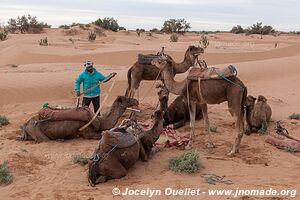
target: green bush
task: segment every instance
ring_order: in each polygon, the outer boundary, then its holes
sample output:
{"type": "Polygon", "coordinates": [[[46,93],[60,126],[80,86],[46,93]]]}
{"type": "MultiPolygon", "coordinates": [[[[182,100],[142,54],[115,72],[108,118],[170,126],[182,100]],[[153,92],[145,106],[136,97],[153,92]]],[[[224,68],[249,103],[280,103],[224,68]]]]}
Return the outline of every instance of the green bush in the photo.
{"type": "Polygon", "coordinates": [[[205,35],[201,35],[201,37],[199,41],[200,45],[205,49],[209,46],[209,40],[208,39],[205,35]]]}
{"type": "Polygon", "coordinates": [[[17,32],[24,33],[41,33],[43,30],[43,28],[50,28],[51,26],[46,23],[42,22],[38,22],[36,16],[26,15],[28,16],[23,15],[22,17],[18,16],[17,19],[11,18],[10,20],[9,18],[8,24],[6,28],[9,32],[13,33],[17,32]]]}
{"type": "Polygon", "coordinates": [[[88,164],[88,159],[80,154],[75,154],[77,155],[72,155],[72,160],[74,164],[79,164],[83,166],[87,164],[88,164]]]}
{"type": "Polygon", "coordinates": [[[236,34],[244,33],[245,32],[243,28],[242,29],[241,25],[236,25],[238,26],[234,26],[231,30],[230,32],[236,34]]]}
{"type": "Polygon", "coordinates": [[[107,17],[106,17],[102,19],[100,19],[100,18],[94,22],[94,24],[108,30],[111,30],[117,32],[119,28],[119,26],[117,22],[117,20],[115,20],[112,16],[111,18],[107,17]]]}
{"type": "Polygon", "coordinates": [[[5,116],[1,116],[0,114],[0,126],[8,125],[9,123],[9,119],[5,116]]]}
{"type": "Polygon", "coordinates": [[[88,40],[91,41],[95,41],[97,36],[95,32],[89,32],[88,36],[88,40]]]}
{"type": "Polygon", "coordinates": [[[3,184],[7,185],[11,183],[13,179],[13,177],[8,166],[8,161],[4,161],[1,165],[0,163],[0,183],[3,184]]]}
{"type": "Polygon", "coordinates": [[[70,29],[70,26],[68,25],[60,25],[59,28],[68,29],[70,29]]]}
{"type": "Polygon", "coordinates": [[[199,160],[198,152],[194,150],[191,150],[179,156],[171,157],[169,160],[169,168],[173,171],[180,172],[184,172],[193,173],[199,170],[201,164],[199,160]]]}
{"type": "Polygon", "coordinates": [[[44,38],[43,38],[38,41],[40,46],[48,46],[49,45],[47,37],[46,37],[44,38]]]}
{"type": "Polygon", "coordinates": [[[170,42],[178,42],[178,35],[173,33],[172,35],[171,33],[170,40],[169,38],[170,42]]]}
{"type": "Polygon", "coordinates": [[[300,118],[300,114],[298,113],[294,113],[290,115],[289,118],[290,119],[294,119],[299,120],[300,118]]]}
{"type": "Polygon", "coordinates": [[[7,39],[8,35],[9,34],[5,31],[1,32],[0,33],[0,41],[3,41],[7,39]]]}

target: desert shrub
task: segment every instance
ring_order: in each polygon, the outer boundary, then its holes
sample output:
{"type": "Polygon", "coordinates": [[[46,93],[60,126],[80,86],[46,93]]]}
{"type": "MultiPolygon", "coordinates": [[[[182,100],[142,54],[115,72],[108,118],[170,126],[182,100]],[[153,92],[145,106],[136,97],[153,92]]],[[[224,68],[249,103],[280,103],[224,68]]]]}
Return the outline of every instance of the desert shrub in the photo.
{"type": "Polygon", "coordinates": [[[89,32],[88,36],[88,40],[91,41],[95,41],[95,40],[97,36],[95,32],[89,32]]]}
{"type": "Polygon", "coordinates": [[[0,33],[0,41],[3,41],[7,39],[8,35],[9,34],[5,31],[1,32],[0,33]]]}
{"type": "Polygon", "coordinates": [[[153,32],[156,33],[160,31],[156,28],[152,28],[154,29],[150,29],[150,32],[153,32]]]}
{"type": "Polygon", "coordinates": [[[296,149],[292,147],[284,147],[283,150],[287,152],[293,153],[298,152],[297,149],[296,149]]]}
{"type": "Polygon", "coordinates": [[[147,35],[147,36],[152,37],[153,36],[152,32],[148,32],[147,35]]]}
{"type": "Polygon", "coordinates": [[[126,28],[121,26],[120,25],[119,30],[123,30],[126,31],[126,28]]]}
{"type": "Polygon", "coordinates": [[[171,41],[169,42],[178,42],[178,35],[174,33],[172,34],[171,35],[169,40],[171,41]]]}
{"type": "Polygon", "coordinates": [[[184,33],[188,31],[191,27],[190,23],[188,22],[184,19],[170,19],[165,21],[161,30],[162,32],[169,33],[184,33]]]}
{"type": "Polygon", "coordinates": [[[74,43],[75,42],[73,38],[69,38],[69,40],[73,45],[74,43]]]}
{"type": "Polygon", "coordinates": [[[94,24],[108,30],[111,30],[117,32],[119,28],[119,26],[117,22],[118,21],[113,18],[114,17],[109,18],[111,17],[106,17],[102,19],[100,19],[100,18],[94,22],[94,24]]]}
{"type": "Polygon", "coordinates": [[[78,34],[78,30],[74,28],[69,29],[65,30],[64,29],[64,34],[68,36],[73,36],[78,34]]]}
{"type": "Polygon", "coordinates": [[[17,32],[24,33],[40,33],[42,32],[44,28],[50,28],[51,26],[46,23],[42,22],[38,22],[37,18],[36,16],[26,15],[28,16],[23,15],[22,17],[18,16],[17,19],[12,19],[14,18],[9,19],[8,24],[6,28],[9,32],[13,33],[17,32]]]}
{"type": "Polygon", "coordinates": [[[213,132],[217,132],[217,127],[215,126],[210,126],[210,131],[213,132]]]}
{"type": "Polygon", "coordinates": [[[234,26],[230,31],[232,33],[237,34],[244,33],[245,32],[243,28],[242,29],[241,25],[236,25],[238,26],[234,26]]]}
{"type": "Polygon", "coordinates": [[[289,118],[290,119],[294,119],[299,120],[300,118],[300,114],[298,113],[294,113],[290,115],[289,118]]]}
{"type": "Polygon", "coordinates": [[[85,27],[90,28],[92,26],[90,24],[86,24],[85,27]]]}
{"type": "Polygon", "coordinates": [[[9,123],[9,119],[5,116],[0,115],[0,126],[8,125],[9,123]]]}
{"type": "Polygon", "coordinates": [[[88,164],[88,159],[80,154],[74,154],[76,155],[72,155],[72,160],[74,164],[79,164],[83,166],[87,164],[88,164]]]}
{"type": "Polygon", "coordinates": [[[60,25],[59,28],[68,29],[70,29],[70,26],[68,25],[60,25]]]}
{"type": "Polygon", "coordinates": [[[0,163],[0,184],[4,184],[7,185],[11,183],[13,179],[13,177],[8,166],[8,161],[4,161],[1,165],[0,163]]]}
{"type": "Polygon", "coordinates": [[[48,46],[49,45],[48,40],[48,38],[46,37],[44,38],[43,38],[38,41],[40,46],[48,46]]]}
{"type": "Polygon", "coordinates": [[[201,165],[198,154],[198,152],[194,150],[191,150],[179,156],[171,157],[169,160],[169,168],[173,171],[180,172],[184,172],[193,173],[199,170],[199,169],[201,165]]]}
{"type": "Polygon", "coordinates": [[[200,45],[205,49],[206,48],[209,46],[209,41],[207,37],[208,36],[202,35],[201,36],[201,37],[199,41],[200,45]]]}

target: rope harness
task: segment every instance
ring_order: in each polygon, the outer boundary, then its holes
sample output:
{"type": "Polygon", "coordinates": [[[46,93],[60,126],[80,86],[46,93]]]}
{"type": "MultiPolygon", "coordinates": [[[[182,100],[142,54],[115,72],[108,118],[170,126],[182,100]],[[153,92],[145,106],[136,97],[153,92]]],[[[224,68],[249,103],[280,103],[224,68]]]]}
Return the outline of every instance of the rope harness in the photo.
{"type": "Polygon", "coordinates": [[[207,183],[211,184],[216,185],[216,183],[223,183],[228,185],[233,184],[233,181],[231,180],[222,180],[226,177],[224,176],[220,176],[213,174],[204,174],[200,176],[203,177],[207,183]]]}

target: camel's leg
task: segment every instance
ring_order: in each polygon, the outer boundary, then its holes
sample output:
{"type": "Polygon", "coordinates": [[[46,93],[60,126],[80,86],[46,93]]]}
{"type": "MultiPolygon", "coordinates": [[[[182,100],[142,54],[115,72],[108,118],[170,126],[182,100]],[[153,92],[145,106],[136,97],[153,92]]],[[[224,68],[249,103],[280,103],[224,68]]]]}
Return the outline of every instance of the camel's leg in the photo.
{"type": "Polygon", "coordinates": [[[107,159],[102,165],[103,167],[100,171],[104,172],[100,174],[103,176],[107,176],[109,180],[110,179],[116,179],[121,178],[127,175],[127,171],[119,161],[114,154],[110,154],[107,159]]]}
{"type": "Polygon", "coordinates": [[[142,144],[139,140],[138,143],[139,141],[140,151],[140,157],[142,161],[148,161],[148,159],[149,159],[147,154],[143,146],[142,145],[142,144]]]}
{"type": "Polygon", "coordinates": [[[196,102],[194,101],[190,101],[190,106],[189,104],[190,110],[189,108],[190,118],[190,129],[191,129],[190,133],[190,137],[187,147],[186,145],[186,149],[191,149],[193,144],[193,142],[195,135],[195,124],[196,108],[196,102]]]}
{"type": "Polygon", "coordinates": [[[203,115],[203,117],[205,125],[205,127],[208,133],[209,141],[208,145],[206,146],[209,148],[214,148],[214,145],[212,141],[212,137],[210,129],[210,124],[208,116],[208,113],[207,104],[203,104],[202,103],[201,108],[203,115]]]}
{"type": "Polygon", "coordinates": [[[233,144],[232,150],[226,155],[230,156],[233,156],[234,154],[239,152],[239,151],[241,140],[245,131],[244,128],[244,116],[241,112],[240,110],[237,114],[238,115],[234,115],[235,119],[236,129],[237,132],[234,145],[233,144]]]}
{"type": "Polygon", "coordinates": [[[130,96],[128,97],[134,98],[134,96],[136,92],[137,89],[139,88],[141,80],[142,80],[142,74],[141,72],[135,73],[137,72],[132,71],[131,78],[131,86],[129,94],[130,96]]]}

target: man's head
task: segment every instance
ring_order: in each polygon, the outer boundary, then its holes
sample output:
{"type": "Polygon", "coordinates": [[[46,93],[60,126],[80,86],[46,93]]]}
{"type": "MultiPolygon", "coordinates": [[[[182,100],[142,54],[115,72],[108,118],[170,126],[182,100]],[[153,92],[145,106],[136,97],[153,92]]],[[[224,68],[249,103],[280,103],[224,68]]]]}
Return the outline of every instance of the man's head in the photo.
{"type": "Polygon", "coordinates": [[[84,66],[89,73],[93,73],[93,62],[91,61],[85,61],[84,66]]]}

